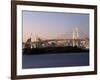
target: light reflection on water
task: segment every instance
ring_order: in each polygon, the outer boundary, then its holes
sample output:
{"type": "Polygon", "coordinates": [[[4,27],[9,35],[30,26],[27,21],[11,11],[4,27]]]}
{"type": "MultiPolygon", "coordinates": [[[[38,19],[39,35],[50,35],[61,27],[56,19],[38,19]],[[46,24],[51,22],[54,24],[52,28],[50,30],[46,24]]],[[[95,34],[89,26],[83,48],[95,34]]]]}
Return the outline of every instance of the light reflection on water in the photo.
{"type": "Polygon", "coordinates": [[[55,53],[57,54],[50,53],[52,54],[48,54],[34,55],[23,55],[22,58],[22,67],[23,69],[28,68],[40,68],[55,67],[67,67],[71,66],[69,67],[74,66],[85,66],[89,65],[89,53],[87,52],[83,53],[85,52],[81,53],[61,53],[59,54],[55,53]]]}

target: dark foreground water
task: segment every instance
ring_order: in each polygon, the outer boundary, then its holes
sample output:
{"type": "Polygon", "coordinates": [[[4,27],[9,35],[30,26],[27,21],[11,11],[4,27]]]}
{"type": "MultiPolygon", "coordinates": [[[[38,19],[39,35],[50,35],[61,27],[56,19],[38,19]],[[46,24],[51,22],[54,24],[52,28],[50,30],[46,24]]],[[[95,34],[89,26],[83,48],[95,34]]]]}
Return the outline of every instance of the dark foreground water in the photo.
{"type": "Polygon", "coordinates": [[[23,55],[22,58],[22,67],[23,69],[30,68],[40,68],[55,67],[64,67],[79,66],[85,66],[89,65],[89,53],[87,52],[83,53],[66,53],[56,54],[58,53],[54,54],[48,54],[34,55],[23,55]]]}

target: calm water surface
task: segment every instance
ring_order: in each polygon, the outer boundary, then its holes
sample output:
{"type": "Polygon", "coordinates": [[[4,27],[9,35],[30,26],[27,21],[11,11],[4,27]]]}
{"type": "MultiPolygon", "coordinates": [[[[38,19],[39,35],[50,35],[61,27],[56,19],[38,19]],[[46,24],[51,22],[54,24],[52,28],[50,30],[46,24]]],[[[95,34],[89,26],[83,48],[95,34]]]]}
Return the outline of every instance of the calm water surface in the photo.
{"type": "Polygon", "coordinates": [[[48,54],[34,55],[23,55],[22,58],[22,67],[23,69],[30,68],[40,68],[55,67],[67,67],[71,66],[69,67],[74,66],[88,66],[89,64],[89,53],[87,52],[83,53],[63,53],[59,54],[55,53],[57,54],[50,53],[52,54],[48,54]]]}

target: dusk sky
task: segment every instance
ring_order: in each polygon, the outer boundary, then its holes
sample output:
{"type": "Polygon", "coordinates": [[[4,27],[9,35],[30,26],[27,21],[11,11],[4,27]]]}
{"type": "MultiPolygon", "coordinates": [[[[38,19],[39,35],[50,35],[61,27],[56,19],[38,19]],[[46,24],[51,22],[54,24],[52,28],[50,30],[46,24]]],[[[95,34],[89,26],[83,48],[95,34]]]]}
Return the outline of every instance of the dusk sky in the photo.
{"type": "Polygon", "coordinates": [[[79,29],[79,34],[80,38],[84,35],[88,35],[89,37],[89,14],[75,13],[69,13],[65,12],[67,13],[61,12],[48,12],[32,11],[23,11],[22,13],[23,17],[23,21],[22,25],[23,29],[23,39],[24,43],[28,38],[30,38],[32,32],[32,40],[33,42],[36,37],[40,37],[42,39],[50,39],[54,38],[52,39],[59,38],[72,38],[72,29],[76,27],[80,28],[79,29]]]}

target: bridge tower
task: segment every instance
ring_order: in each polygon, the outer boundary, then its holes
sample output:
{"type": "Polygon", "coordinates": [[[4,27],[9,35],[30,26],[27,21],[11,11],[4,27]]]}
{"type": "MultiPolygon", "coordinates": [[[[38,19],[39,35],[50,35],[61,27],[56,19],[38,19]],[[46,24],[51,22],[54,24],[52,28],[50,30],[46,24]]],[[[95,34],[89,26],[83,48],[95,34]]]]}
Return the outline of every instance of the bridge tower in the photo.
{"type": "Polygon", "coordinates": [[[73,47],[75,46],[79,46],[79,41],[78,43],[79,35],[79,31],[78,27],[77,27],[73,29],[72,37],[73,41],[72,43],[73,47]]]}
{"type": "Polygon", "coordinates": [[[31,43],[30,41],[31,48],[33,48],[32,43],[32,34],[31,32],[30,39],[31,37],[31,43]]]}
{"type": "Polygon", "coordinates": [[[27,39],[27,40],[24,45],[26,46],[24,47],[29,49],[32,48],[32,36],[31,38],[32,34],[31,32],[31,35],[29,39],[27,39]]]}

